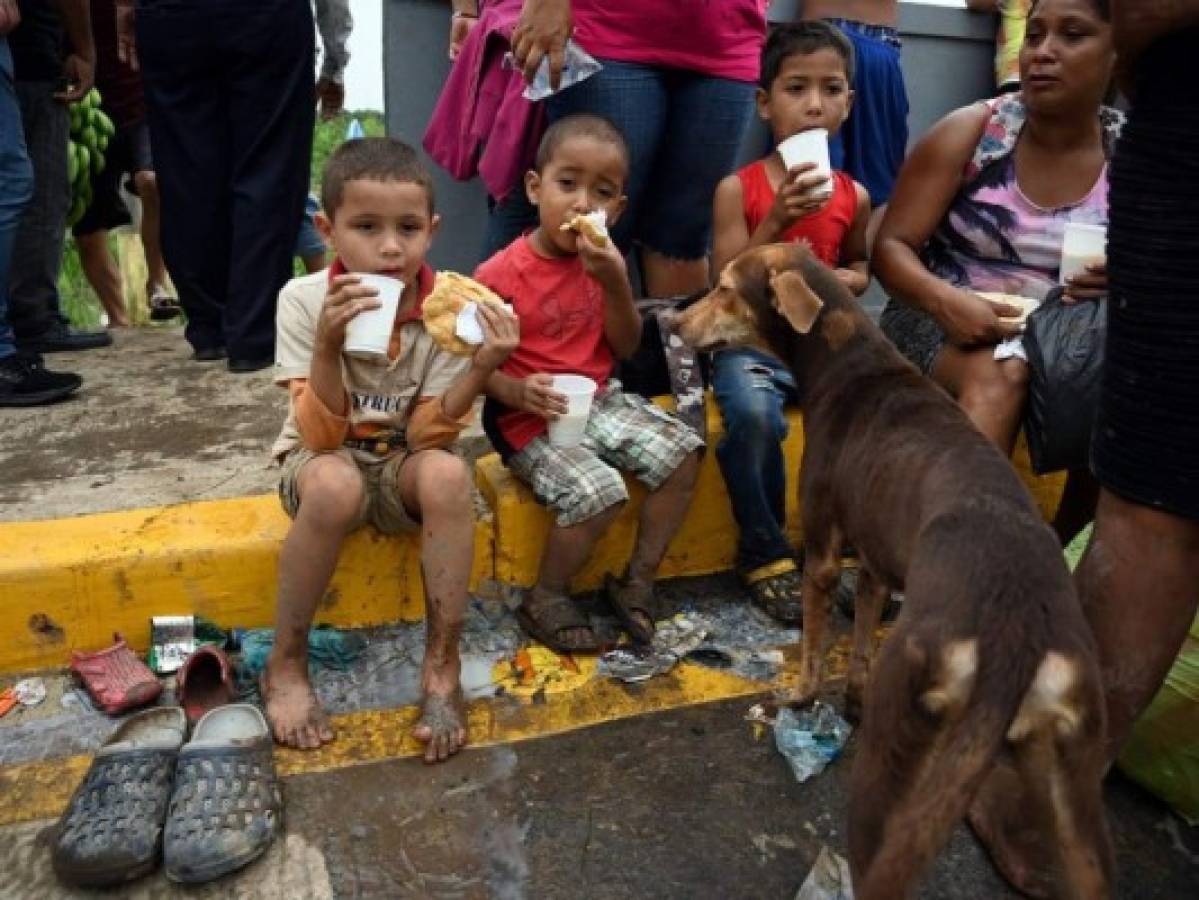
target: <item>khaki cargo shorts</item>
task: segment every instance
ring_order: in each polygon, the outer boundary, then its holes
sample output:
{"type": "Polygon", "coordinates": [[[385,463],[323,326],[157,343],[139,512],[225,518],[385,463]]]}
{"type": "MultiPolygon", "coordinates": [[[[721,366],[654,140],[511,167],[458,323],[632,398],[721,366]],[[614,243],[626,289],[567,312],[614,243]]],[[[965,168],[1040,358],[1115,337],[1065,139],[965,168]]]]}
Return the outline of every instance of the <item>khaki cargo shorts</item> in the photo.
{"type": "MultiPolygon", "coordinates": [[[[420,524],[406,509],[401,499],[399,484],[400,470],[410,454],[401,452],[375,460],[367,459],[343,447],[330,452],[355,465],[362,478],[364,488],[362,502],[354,524],[355,528],[369,523],[384,534],[401,534],[419,530],[420,524]]],[[[315,458],[329,453],[318,453],[303,447],[296,447],[283,458],[278,492],[283,507],[288,516],[294,519],[300,507],[299,481],[302,467],[315,458]]]]}

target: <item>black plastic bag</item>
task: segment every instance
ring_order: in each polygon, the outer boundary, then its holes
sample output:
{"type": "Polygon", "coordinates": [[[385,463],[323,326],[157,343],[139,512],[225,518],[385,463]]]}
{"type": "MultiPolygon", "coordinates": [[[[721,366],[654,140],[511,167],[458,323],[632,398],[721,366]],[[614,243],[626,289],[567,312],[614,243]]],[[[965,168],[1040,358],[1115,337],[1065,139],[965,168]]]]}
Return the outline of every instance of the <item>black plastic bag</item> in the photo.
{"type": "Polygon", "coordinates": [[[1030,367],[1030,379],[1024,424],[1033,470],[1038,474],[1087,467],[1099,396],[1107,322],[1106,300],[1082,301],[1068,305],[1060,302],[1061,293],[1057,291],[1029,317],[1024,336],[1024,345],[1030,367]]]}

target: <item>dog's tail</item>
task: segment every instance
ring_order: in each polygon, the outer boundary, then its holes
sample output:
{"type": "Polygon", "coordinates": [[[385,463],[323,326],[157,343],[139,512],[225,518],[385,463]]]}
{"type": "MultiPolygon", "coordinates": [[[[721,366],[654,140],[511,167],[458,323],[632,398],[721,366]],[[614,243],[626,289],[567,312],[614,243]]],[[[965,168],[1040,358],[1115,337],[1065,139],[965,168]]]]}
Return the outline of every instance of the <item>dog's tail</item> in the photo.
{"type": "Polygon", "coordinates": [[[917,691],[912,699],[923,715],[939,722],[931,742],[927,745],[901,802],[897,803],[865,872],[855,873],[855,896],[862,900],[898,897],[905,886],[913,886],[949,838],[953,829],[964,817],[973,798],[988,773],[1037,670],[1039,648],[1023,647],[1009,657],[994,653],[979,655],[977,638],[959,640],[929,648],[912,635],[903,649],[914,676],[911,683],[917,691]]]}

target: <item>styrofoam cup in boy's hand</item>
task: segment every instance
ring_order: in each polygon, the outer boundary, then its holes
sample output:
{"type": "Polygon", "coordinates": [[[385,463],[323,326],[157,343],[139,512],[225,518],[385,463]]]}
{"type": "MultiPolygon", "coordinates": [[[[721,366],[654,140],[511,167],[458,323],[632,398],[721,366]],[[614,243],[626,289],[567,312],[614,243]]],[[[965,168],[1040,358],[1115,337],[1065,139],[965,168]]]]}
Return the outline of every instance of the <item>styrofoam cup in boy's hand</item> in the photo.
{"type": "Polygon", "coordinates": [[[548,423],[548,438],[551,445],[561,447],[576,446],[582,442],[592,403],[597,387],[596,382],[584,376],[574,375],[554,375],[552,381],[552,388],[566,397],[567,403],[567,412],[548,423]]]}
{"type": "Polygon", "coordinates": [[[1088,266],[1106,263],[1106,241],[1107,231],[1104,226],[1078,222],[1067,222],[1064,229],[1060,277],[1060,284],[1067,284],[1072,278],[1085,273],[1088,266]]]}
{"type": "Polygon", "coordinates": [[[346,353],[369,355],[387,355],[401,295],[405,286],[401,280],[373,274],[360,274],[359,283],[366,286],[374,287],[378,292],[379,307],[359,312],[346,326],[346,338],[344,349],[346,353]]]}
{"type": "Polygon", "coordinates": [[[814,190],[831,196],[833,188],[831,177],[831,165],[829,147],[829,135],[827,129],[815,128],[791,136],[779,144],[778,151],[787,170],[805,163],[816,163],[816,168],[807,177],[818,174],[826,177],[826,185],[814,190]]]}

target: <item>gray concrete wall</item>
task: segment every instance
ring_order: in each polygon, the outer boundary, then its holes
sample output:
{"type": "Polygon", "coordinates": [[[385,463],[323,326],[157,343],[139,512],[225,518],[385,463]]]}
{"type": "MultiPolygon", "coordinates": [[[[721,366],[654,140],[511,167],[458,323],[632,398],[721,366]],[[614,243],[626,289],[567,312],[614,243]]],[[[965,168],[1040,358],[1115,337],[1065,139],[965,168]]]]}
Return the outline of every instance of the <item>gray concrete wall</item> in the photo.
{"type": "MultiPolygon", "coordinates": [[[[960,9],[916,3],[901,3],[900,30],[904,39],[903,65],[911,104],[910,130],[914,140],[949,110],[989,94],[993,88],[993,18],[960,9]]],[[[418,146],[449,65],[446,55],[450,6],[443,0],[384,0],[384,51],[386,116],[390,133],[418,146]]],[[[479,182],[457,183],[433,165],[443,229],[430,258],[435,266],[471,272],[477,261],[486,213],[485,197],[479,182]]],[[[786,21],[799,9],[801,0],[774,0],[771,19],[786,21]]],[[[761,154],[764,133],[755,129],[747,138],[743,156],[749,159],[761,154]]]]}

